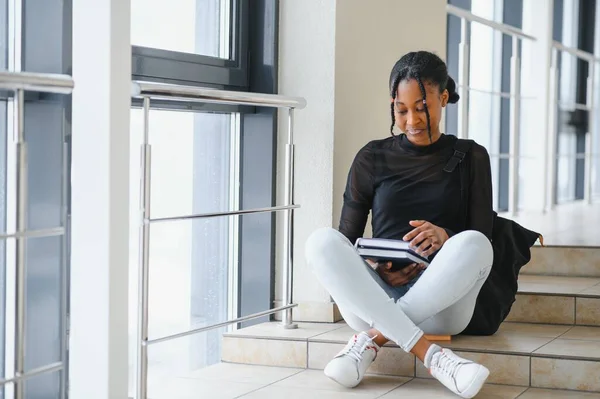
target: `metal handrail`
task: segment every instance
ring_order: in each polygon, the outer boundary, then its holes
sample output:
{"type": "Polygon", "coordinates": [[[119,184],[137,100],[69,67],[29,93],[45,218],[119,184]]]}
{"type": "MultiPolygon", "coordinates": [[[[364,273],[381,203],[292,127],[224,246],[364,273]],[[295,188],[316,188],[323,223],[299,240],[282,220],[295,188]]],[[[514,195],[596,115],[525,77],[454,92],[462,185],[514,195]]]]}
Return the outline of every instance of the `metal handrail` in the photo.
{"type": "Polygon", "coordinates": [[[568,53],[578,58],[591,62],[600,62],[600,58],[591,53],[575,48],[565,45],[558,41],[553,41],[552,46],[558,50],[568,53]]]}
{"type": "Polygon", "coordinates": [[[472,22],[476,22],[494,29],[508,35],[522,39],[536,41],[537,38],[526,33],[522,30],[509,25],[501,23],[478,16],[462,8],[453,5],[447,4],[446,9],[448,14],[450,14],[472,22]]]}
{"type": "Polygon", "coordinates": [[[219,323],[197,328],[187,331],[146,341],[145,345],[151,345],[196,334],[208,331],[230,325],[240,323],[262,317],[285,310],[290,309],[297,306],[297,304],[291,304],[279,307],[245,316],[219,323]]]}
{"type": "Polygon", "coordinates": [[[148,223],[167,222],[189,220],[201,218],[210,218],[228,216],[248,215],[252,214],[269,213],[282,211],[299,208],[298,204],[288,206],[279,206],[233,211],[228,211],[208,213],[194,214],[168,217],[154,218],[144,221],[148,223]]]}
{"type": "Polygon", "coordinates": [[[132,97],[143,99],[143,141],[141,147],[140,242],[140,259],[138,275],[138,329],[137,344],[138,348],[136,378],[136,399],[147,399],[148,361],[148,345],[179,338],[216,328],[283,311],[281,327],[289,329],[298,328],[292,321],[292,308],[296,306],[292,301],[293,253],[292,249],[293,233],[293,211],[300,206],[294,204],[294,162],[293,111],[297,108],[305,108],[306,99],[259,93],[236,92],[160,83],[132,81],[132,97]],[[151,146],[149,142],[149,125],[151,100],[165,100],[171,102],[186,102],[259,106],[288,109],[288,133],[285,156],[284,193],[284,204],[272,207],[186,215],[158,218],[151,218],[151,176],[151,146]],[[279,211],[284,212],[282,257],[283,281],[282,293],[284,301],[283,306],[247,316],[183,332],[152,340],[148,339],[149,303],[149,280],[150,228],[153,223],[227,216],[232,216],[279,211]]]}
{"type": "Polygon", "coordinates": [[[27,243],[29,238],[60,236],[65,236],[65,227],[58,227],[34,230],[28,228],[28,154],[24,128],[25,91],[29,91],[62,94],[71,94],[75,86],[72,77],[67,75],[23,72],[0,71],[0,89],[14,91],[15,95],[13,100],[16,114],[15,128],[16,132],[16,232],[4,232],[0,234],[0,240],[15,239],[16,249],[16,269],[15,278],[16,282],[15,317],[15,369],[13,378],[0,379],[0,386],[11,383],[15,386],[15,398],[24,399],[24,392],[25,380],[44,374],[64,370],[66,360],[64,350],[61,356],[61,361],[25,371],[26,304],[26,263],[27,243]]]}
{"type": "Polygon", "coordinates": [[[301,109],[306,106],[306,100],[302,98],[260,93],[229,91],[192,86],[187,86],[163,83],[140,81],[133,81],[131,92],[133,98],[142,98],[147,97],[157,100],[186,101],[189,102],[233,105],[239,105],[260,106],[278,108],[292,108],[301,109]]]}
{"type": "Polygon", "coordinates": [[[43,73],[19,72],[0,71],[0,89],[31,91],[62,94],[70,94],[74,87],[74,82],[71,76],[67,75],[43,73]]]}

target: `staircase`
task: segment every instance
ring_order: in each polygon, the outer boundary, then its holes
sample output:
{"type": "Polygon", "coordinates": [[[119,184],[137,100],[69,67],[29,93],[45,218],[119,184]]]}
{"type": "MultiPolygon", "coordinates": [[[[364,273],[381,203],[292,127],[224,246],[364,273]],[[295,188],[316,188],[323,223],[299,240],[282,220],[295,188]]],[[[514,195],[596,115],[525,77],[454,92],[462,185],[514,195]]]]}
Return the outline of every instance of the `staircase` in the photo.
{"type": "MultiPolygon", "coordinates": [[[[535,388],[593,392],[600,393],[600,249],[587,247],[533,247],[531,261],[522,271],[519,282],[519,293],[508,319],[494,336],[486,337],[461,336],[453,337],[452,342],[441,344],[451,348],[461,355],[485,365],[492,371],[488,382],[517,389],[517,394],[509,397],[535,398],[600,397],[600,395],[569,392],[546,391],[535,388]]],[[[222,362],[321,370],[345,344],[353,332],[345,323],[300,323],[297,330],[284,330],[274,322],[257,325],[226,334],[223,339],[222,362]]],[[[371,374],[407,377],[411,384],[428,386],[429,374],[418,360],[395,345],[389,343],[379,353],[378,358],[369,370],[371,374]]]]}

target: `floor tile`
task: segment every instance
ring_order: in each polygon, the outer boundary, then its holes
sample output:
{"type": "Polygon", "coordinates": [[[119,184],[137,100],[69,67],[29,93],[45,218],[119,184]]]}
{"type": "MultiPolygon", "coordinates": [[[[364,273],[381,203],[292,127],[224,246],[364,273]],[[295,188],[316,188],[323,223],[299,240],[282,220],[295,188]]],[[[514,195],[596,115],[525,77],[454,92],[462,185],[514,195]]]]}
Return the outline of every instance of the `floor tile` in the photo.
{"type": "MultiPolygon", "coordinates": [[[[388,399],[420,399],[424,398],[431,399],[455,399],[458,397],[436,380],[413,379],[413,380],[385,395],[381,398],[388,399]]],[[[496,385],[485,385],[476,398],[485,399],[512,399],[516,398],[527,389],[524,387],[520,387],[496,385]]]]}
{"type": "Polygon", "coordinates": [[[261,339],[230,337],[224,337],[222,341],[222,349],[221,358],[223,362],[271,366],[307,368],[307,347],[308,343],[304,341],[265,339],[261,339]]]}
{"type": "Polygon", "coordinates": [[[263,387],[265,385],[234,382],[210,381],[195,379],[175,378],[160,380],[154,380],[149,383],[149,397],[153,399],[199,399],[203,398],[228,399],[234,398],[254,391],[263,387]]]}
{"type": "Polygon", "coordinates": [[[298,323],[298,329],[285,329],[280,326],[280,323],[274,322],[269,322],[255,325],[229,333],[224,334],[225,337],[244,337],[270,339],[303,340],[334,330],[344,327],[344,324],[332,323],[298,323]]]}
{"type": "Polygon", "coordinates": [[[529,263],[522,269],[522,273],[532,274],[553,275],[578,276],[600,277],[600,251],[596,248],[574,247],[532,247],[532,257],[529,263]]]}
{"type": "Polygon", "coordinates": [[[580,325],[600,326],[600,298],[576,298],[576,323],[580,325]]]}
{"type": "Polygon", "coordinates": [[[559,338],[565,339],[584,340],[600,341],[600,327],[593,327],[575,326],[559,338]]]}
{"type": "Polygon", "coordinates": [[[567,332],[572,327],[569,326],[546,324],[516,323],[512,322],[504,322],[500,327],[498,331],[495,335],[517,335],[527,337],[552,338],[556,338],[567,332]]]}
{"type": "Polygon", "coordinates": [[[461,336],[453,337],[452,341],[444,346],[457,350],[472,351],[481,351],[501,353],[524,354],[529,354],[550,342],[552,338],[535,337],[514,335],[510,334],[499,334],[491,336],[461,336]]]}
{"type": "Polygon", "coordinates": [[[309,387],[303,387],[302,389],[276,386],[270,385],[240,397],[239,399],[314,399],[343,399],[347,398],[354,399],[372,399],[380,397],[368,392],[355,392],[354,390],[342,391],[332,391],[312,389],[309,387]]]}
{"type": "Polygon", "coordinates": [[[532,357],[531,364],[531,386],[538,388],[544,388],[563,389],[585,391],[600,392],[600,362],[594,361],[562,359],[532,357]]]}
{"type": "Polygon", "coordinates": [[[556,356],[562,358],[583,358],[587,359],[600,360],[600,345],[598,341],[586,340],[557,339],[553,341],[535,351],[534,353],[540,355],[545,355],[556,356]]]}
{"type": "Polygon", "coordinates": [[[598,284],[581,292],[580,295],[584,296],[592,296],[594,297],[599,296],[600,298],[600,284],[598,284]]]}
{"type": "Polygon", "coordinates": [[[590,205],[583,203],[573,203],[569,204],[558,205],[551,212],[533,211],[521,212],[517,215],[513,217],[504,213],[499,214],[514,220],[531,230],[538,232],[544,236],[544,244],[549,245],[592,246],[600,246],[600,235],[597,234],[597,227],[600,222],[600,206],[597,204],[590,205]]]}
{"type": "Polygon", "coordinates": [[[343,387],[325,376],[323,372],[319,370],[307,370],[280,381],[272,385],[273,387],[284,388],[292,388],[299,389],[310,388],[311,390],[366,394],[373,395],[372,397],[378,397],[394,389],[410,380],[409,378],[373,375],[367,375],[358,386],[350,390],[343,387]]]}
{"type": "Polygon", "coordinates": [[[345,323],[340,323],[340,328],[311,337],[308,341],[315,342],[322,342],[341,343],[346,344],[348,341],[356,332],[345,323]]]}
{"type": "Polygon", "coordinates": [[[518,294],[506,321],[533,323],[568,324],[574,324],[575,320],[575,297],[534,295],[518,294]]]}
{"type": "Polygon", "coordinates": [[[310,369],[323,370],[329,361],[339,353],[345,346],[345,344],[339,343],[313,342],[308,342],[308,368],[310,369]]]}
{"type": "Polygon", "coordinates": [[[203,368],[186,375],[181,376],[181,378],[187,378],[203,380],[229,382],[233,382],[268,385],[281,380],[305,370],[298,368],[291,368],[262,366],[227,363],[220,363],[215,365],[203,368]]]}
{"type": "Polygon", "coordinates": [[[577,294],[600,283],[600,279],[596,278],[582,277],[545,276],[544,276],[523,275],[519,277],[519,292],[526,293],[544,293],[566,295],[570,295],[577,294]]]}
{"type": "Polygon", "coordinates": [[[519,396],[519,399],[600,399],[600,393],[591,393],[570,391],[558,390],[541,389],[535,388],[529,388],[523,395],[519,396]]]}

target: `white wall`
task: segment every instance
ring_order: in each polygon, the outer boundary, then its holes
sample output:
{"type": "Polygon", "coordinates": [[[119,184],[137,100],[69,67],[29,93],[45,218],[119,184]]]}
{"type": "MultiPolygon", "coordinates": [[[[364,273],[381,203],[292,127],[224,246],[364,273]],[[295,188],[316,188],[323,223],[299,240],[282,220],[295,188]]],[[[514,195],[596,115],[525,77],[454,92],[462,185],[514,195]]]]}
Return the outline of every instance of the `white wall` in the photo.
{"type": "MultiPolygon", "coordinates": [[[[304,262],[304,244],[309,235],[317,228],[325,226],[337,227],[342,205],[342,196],[349,167],[357,151],[370,140],[388,137],[390,122],[388,80],[392,66],[405,52],[422,49],[433,51],[445,59],[446,39],[446,0],[426,0],[418,2],[402,2],[395,0],[364,1],[360,0],[298,0],[280,2],[280,19],[279,94],[305,97],[309,105],[306,109],[297,111],[295,120],[296,164],[296,202],[302,206],[296,217],[294,259],[294,301],[305,305],[309,302],[314,312],[302,314],[305,319],[319,319],[330,304],[329,295],[316,281],[304,262]]],[[[282,117],[280,128],[280,149],[279,178],[283,175],[282,160],[286,136],[285,123],[282,117]]],[[[281,273],[277,273],[278,281],[276,295],[279,300],[281,273]]]]}
{"type": "Polygon", "coordinates": [[[129,141],[131,61],[130,32],[130,2],[126,0],[81,0],[73,3],[73,76],[74,82],[72,124],[72,200],[71,291],[69,393],[72,398],[101,399],[127,397],[128,353],[127,315],[128,301],[128,257],[129,141]],[[91,50],[98,56],[91,56],[91,50]]]}
{"type": "MultiPolygon", "coordinates": [[[[333,160],[333,151],[335,67],[335,26],[336,0],[298,0],[280,2],[279,71],[279,94],[304,97],[308,104],[305,109],[297,111],[295,117],[296,169],[295,201],[303,207],[296,213],[294,239],[297,244],[295,250],[294,297],[296,301],[328,301],[328,295],[321,287],[313,283],[313,279],[305,270],[303,259],[303,245],[311,231],[320,226],[330,225],[332,212],[333,160]]],[[[281,117],[279,130],[278,175],[278,201],[282,204],[283,165],[287,135],[287,118],[281,117]]],[[[278,266],[276,298],[281,299],[280,283],[281,271],[278,266]]],[[[281,243],[276,247],[281,248],[281,243]]]]}

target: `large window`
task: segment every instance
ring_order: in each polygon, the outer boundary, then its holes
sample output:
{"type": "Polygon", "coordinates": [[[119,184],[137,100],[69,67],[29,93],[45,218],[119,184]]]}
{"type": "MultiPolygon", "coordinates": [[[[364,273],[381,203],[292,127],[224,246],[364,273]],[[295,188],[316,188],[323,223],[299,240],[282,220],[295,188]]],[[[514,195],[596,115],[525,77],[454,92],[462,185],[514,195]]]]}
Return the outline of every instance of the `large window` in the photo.
{"type": "MultiPolygon", "coordinates": [[[[494,196],[494,208],[500,211],[508,210],[509,183],[510,117],[510,61],[512,54],[512,42],[511,37],[489,27],[478,23],[471,23],[469,31],[469,95],[467,100],[468,124],[468,137],[487,148],[490,154],[494,196]]],[[[522,17],[522,1],[486,0],[449,0],[448,3],[467,10],[478,16],[494,21],[520,28],[522,17]]],[[[458,56],[461,37],[461,19],[450,14],[448,18],[447,59],[450,75],[457,80],[457,85],[465,85],[460,79],[459,62],[458,56]]],[[[451,134],[458,134],[458,112],[456,107],[448,107],[446,113],[446,131],[451,134]]],[[[521,109],[526,109],[528,99],[522,96],[521,109]]],[[[524,156],[520,161],[522,165],[528,162],[524,156]]]]}
{"type": "MultiPolygon", "coordinates": [[[[228,299],[235,289],[238,230],[235,218],[212,218],[201,220],[159,223],[152,226],[150,246],[150,320],[149,333],[152,339],[224,321],[236,314],[236,304],[228,299]]],[[[236,208],[238,201],[238,165],[236,161],[239,143],[238,114],[200,113],[155,110],[151,112],[150,143],[152,147],[152,168],[151,213],[153,218],[225,211],[236,208]]],[[[205,334],[199,334],[183,339],[169,341],[150,348],[150,372],[161,374],[177,372],[181,374],[200,367],[220,361],[221,329],[205,334]]],[[[138,254],[139,232],[139,214],[140,148],[143,130],[141,109],[133,109],[131,121],[131,201],[130,298],[130,330],[135,331],[136,322],[138,254]]],[[[135,354],[135,338],[132,334],[131,355],[135,354]]]]}
{"type": "Polygon", "coordinates": [[[256,20],[252,20],[255,15],[260,16],[264,1],[254,2],[250,9],[248,0],[174,0],[167,3],[161,0],[132,0],[132,19],[131,28],[133,51],[133,77],[139,79],[201,85],[222,88],[247,89],[249,84],[248,71],[248,51],[250,43],[249,35],[256,27],[256,20]]]}
{"type": "MultiPolygon", "coordinates": [[[[556,183],[555,201],[559,204],[584,199],[585,195],[586,175],[586,154],[588,150],[587,138],[590,134],[588,127],[590,109],[588,101],[588,89],[589,63],[566,52],[558,52],[558,102],[552,105],[557,109],[557,127],[556,158],[557,166],[555,179],[556,183]]],[[[596,0],[583,1],[577,0],[555,0],[554,5],[553,39],[569,47],[578,49],[594,54],[596,0]]],[[[592,162],[597,165],[597,152],[593,151],[596,155],[592,162]]],[[[600,69],[600,64],[595,67],[600,69]]]]}
{"type": "MultiPolygon", "coordinates": [[[[182,102],[152,101],[150,115],[150,143],[152,147],[151,192],[151,213],[154,218],[274,206],[276,123],[274,111],[249,107],[202,105],[182,102]]],[[[274,215],[263,214],[239,217],[219,217],[152,224],[150,235],[149,337],[153,339],[269,309],[273,306],[274,215]]],[[[167,6],[161,1],[132,0],[133,79],[271,93],[276,93],[276,50],[277,2],[273,0],[252,1],[252,8],[247,0],[177,0],[167,6]]],[[[199,368],[220,362],[222,334],[231,326],[154,345],[149,348],[150,395],[159,395],[152,383],[160,376],[179,376],[199,368]]],[[[130,389],[133,389],[136,343],[139,222],[140,147],[143,130],[143,116],[138,103],[134,103],[131,116],[130,313],[130,389]]]]}
{"type": "Polygon", "coordinates": [[[132,20],[131,39],[133,45],[143,47],[216,57],[230,60],[231,54],[231,37],[230,33],[231,19],[231,0],[173,0],[167,3],[159,0],[131,0],[132,20]]]}

